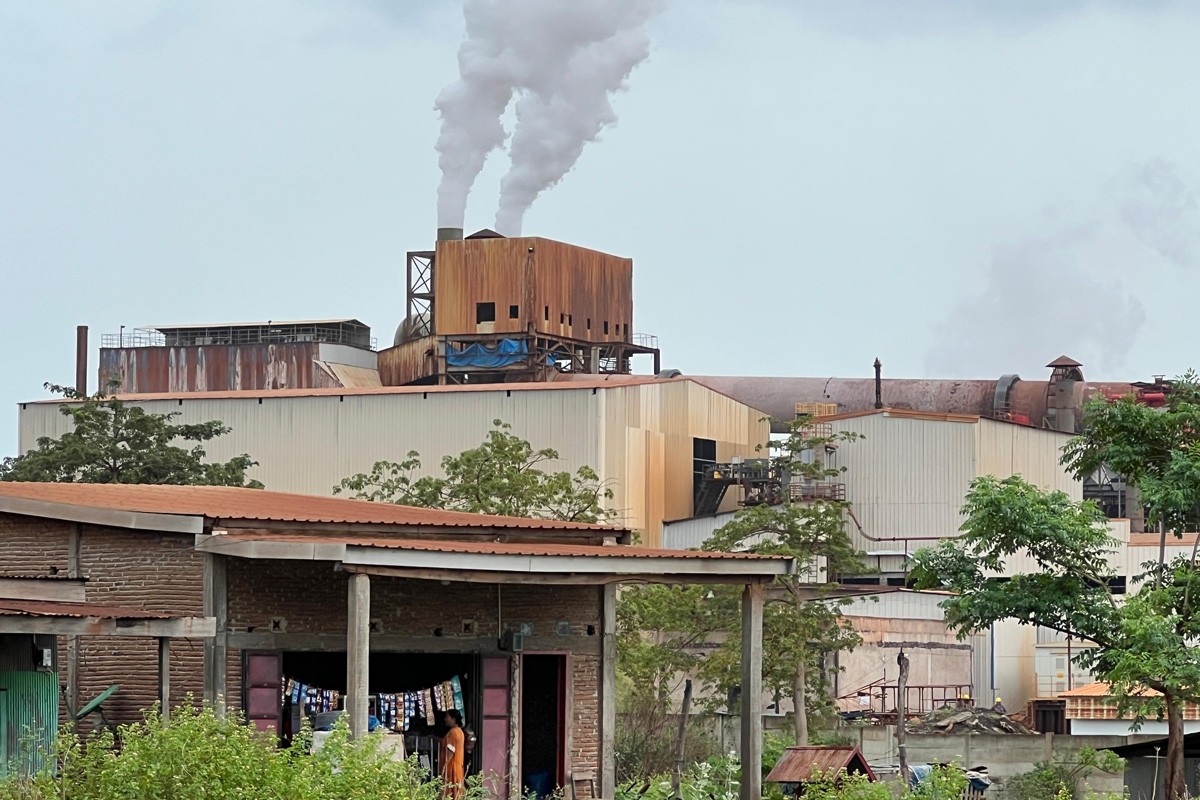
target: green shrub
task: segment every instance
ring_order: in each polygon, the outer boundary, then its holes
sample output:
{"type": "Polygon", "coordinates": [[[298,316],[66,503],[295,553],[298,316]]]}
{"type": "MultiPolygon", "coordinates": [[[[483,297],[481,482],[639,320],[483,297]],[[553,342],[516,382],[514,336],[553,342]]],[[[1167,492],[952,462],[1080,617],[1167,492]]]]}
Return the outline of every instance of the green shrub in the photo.
{"type": "Polygon", "coordinates": [[[1031,771],[1007,778],[1004,782],[1005,796],[1011,800],[1060,800],[1065,793],[1067,800],[1082,800],[1092,794],[1086,780],[1096,772],[1116,773],[1123,769],[1124,761],[1109,750],[1097,751],[1090,748],[1084,748],[1075,753],[1069,754],[1053,762],[1040,762],[1031,771]]]}
{"type": "MultiPolygon", "coordinates": [[[[142,722],[120,728],[118,749],[107,730],[83,741],[67,730],[60,734],[54,755],[57,773],[48,770],[33,777],[0,782],[0,800],[233,800],[323,800],[335,798],[371,798],[375,800],[441,800],[440,786],[429,781],[413,759],[394,762],[379,746],[380,733],[352,741],[343,720],[318,752],[310,755],[311,735],[304,731],[289,748],[278,749],[274,735],[264,735],[234,719],[221,719],[209,708],[194,709],[189,703],[174,712],[168,726],[154,710],[142,722]]],[[[478,779],[468,786],[468,800],[480,800],[485,795],[478,779]]]]}

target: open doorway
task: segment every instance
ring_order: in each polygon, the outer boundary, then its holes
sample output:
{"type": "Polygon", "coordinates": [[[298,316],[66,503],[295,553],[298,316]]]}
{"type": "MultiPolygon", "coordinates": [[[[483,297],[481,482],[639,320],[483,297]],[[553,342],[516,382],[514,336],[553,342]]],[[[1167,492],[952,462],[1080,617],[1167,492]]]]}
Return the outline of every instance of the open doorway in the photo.
{"type": "Polygon", "coordinates": [[[521,774],[523,794],[533,793],[540,797],[547,797],[558,787],[565,786],[566,679],[567,659],[566,654],[529,654],[522,657],[521,672],[521,774]]]}

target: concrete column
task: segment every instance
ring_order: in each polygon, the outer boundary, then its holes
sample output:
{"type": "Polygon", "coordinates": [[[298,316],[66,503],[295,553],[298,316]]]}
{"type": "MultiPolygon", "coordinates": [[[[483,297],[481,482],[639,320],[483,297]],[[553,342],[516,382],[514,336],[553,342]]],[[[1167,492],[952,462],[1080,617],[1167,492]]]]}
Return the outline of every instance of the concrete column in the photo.
{"type": "Polygon", "coordinates": [[[166,637],[158,637],[158,673],[160,712],[164,723],[168,722],[170,718],[170,639],[166,637]]]}
{"type": "Polygon", "coordinates": [[[360,573],[350,574],[348,585],[347,644],[347,687],[346,710],[349,720],[351,736],[357,738],[367,734],[369,703],[369,663],[370,589],[369,576],[360,573]]]}
{"type": "Polygon", "coordinates": [[[224,717],[226,708],[228,600],[227,593],[227,562],[224,556],[205,553],[204,558],[204,582],[203,615],[216,618],[215,636],[204,641],[204,700],[212,705],[217,716],[224,717]]]}
{"type": "Polygon", "coordinates": [[[745,585],[742,600],[742,646],[741,721],[741,771],[740,800],[761,800],[761,771],[763,736],[762,719],[762,667],[763,585],[757,582],[745,585]]]}
{"type": "Polygon", "coordinates": [[[600,718],[601,734],[600,744],[601,756],[600,795],[603,799],[615,797],[615,769],[614,736],[616,721],[616,610],[617,587],[614,583],[602,587],[602,629],[600,718]]]}

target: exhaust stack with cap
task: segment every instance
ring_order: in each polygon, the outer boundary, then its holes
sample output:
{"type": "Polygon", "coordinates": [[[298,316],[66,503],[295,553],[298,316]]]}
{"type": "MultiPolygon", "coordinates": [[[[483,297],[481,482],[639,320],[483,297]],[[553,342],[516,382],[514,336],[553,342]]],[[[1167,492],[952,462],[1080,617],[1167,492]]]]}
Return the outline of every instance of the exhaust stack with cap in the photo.
{"type": "Polygon", "coordinates": [[[464,232],[463,228],[449,227],[439,227],[437,230],[437,241],[455,241],[464,239],[464,232]]]}

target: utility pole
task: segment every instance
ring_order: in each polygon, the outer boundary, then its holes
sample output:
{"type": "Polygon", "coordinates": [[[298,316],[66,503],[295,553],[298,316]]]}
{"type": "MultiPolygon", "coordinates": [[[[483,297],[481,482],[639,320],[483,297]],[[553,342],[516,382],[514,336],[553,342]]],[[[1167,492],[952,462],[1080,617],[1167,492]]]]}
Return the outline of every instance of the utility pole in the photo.
{"type": "Polygon", "coordinates": [[[909,671],[909,661],[902,648],[897,658],[899,673],[897,688],[897,727],[896,731],[900,772],[905,790],[909,786],[910,776],[906,743],[907,689],[907,682],[909,671]]]}
{"type": "Polygon", "coordinates": [[[680,719],[675,748],[675,767],[672,782],[672,787],[675,797],[680,795],[680,787],[685,758],[686,731],[689,717],[692,692],[692,682],[689,678],[685,683],[685,688],[680,719]]]}

